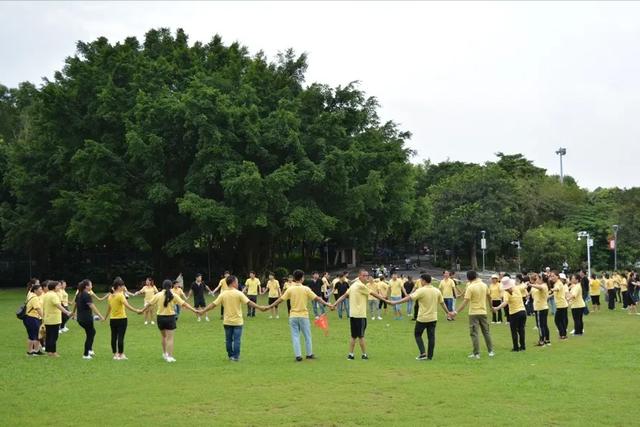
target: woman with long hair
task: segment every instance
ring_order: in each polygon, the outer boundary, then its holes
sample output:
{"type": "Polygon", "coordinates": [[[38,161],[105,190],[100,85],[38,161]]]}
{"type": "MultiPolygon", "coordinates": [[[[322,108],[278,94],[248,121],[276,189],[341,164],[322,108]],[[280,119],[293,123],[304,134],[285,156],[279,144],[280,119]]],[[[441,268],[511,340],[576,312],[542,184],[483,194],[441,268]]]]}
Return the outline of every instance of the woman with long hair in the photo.
{"type": "Polygon", "coordinates": [[[172,292],[172,280],[164,280],[162,286],[163,290],[157,293],[150,302],[142,311],[146,312],[152,309],[152,307],[157,306],[157,324],[161,334],[162,340],[163,358],[170,363],[177,361],[173,356],[174,342],[174,332],[176,328],[175,305],[178,305],[191,311],[198,315],[202,315],[202,311],[194,308],[181,298],[172,292]]]}
{"type": "MultiPolygon", "coordinates": [[[[147,277],[141,289],[133,294],[134,297],[140,294],[144,294],[144,305],[145,307],[150,304],[153,298],[158,292],[158,290],[154,282],[153,278],[147,277]]],[[[144,324],[146,325],[150,323],[152,326],[154,323],[153,318],[153,314],[151,310],[144,310],[145,315],[144,318],[144,324]]]]}
{"type": "Polygon", "coordinates": [[[121,277],[116,277],[113,283],[110,296],[109,294],[107,313],[106,312],[105,319],[110,317],[111,341],[111,346],[113,355],[113,360],[127,360],[124,350],[124,341],[128,322],[125,308],[140,314],[143,310],[132,307],[128,302],[125,296],[124,292],[125,284],[121,277]]]}
{"type": "Polygon", "coordinates": [[[60,331],[60,327],[62,323],[62,314],[69,316],[72,314],[62,306],[58,292],[61,286],[60,282],[54,281],[48,281],[47,285],[48,291],[43,298],[43,308],[45,331],[45,344],[47,355],[54,357],[59,357],[57,350],[57,342],[60,331]]]}
{"type": "Polygon", "coordinates": [[[583,318],[585,303],[582,293],[582,289],[580,281],[582,279],[574,273],[570,278],[569,292],[567,294],[567,300],[570,305],[572,316],[574,323],[574,329],[572,333],[575,336],[583,336],[583,318]]]}
{"type": "Polygon", "coordinates": [[[493,307],[493,311],[497,312],[506,306],[509,305],[510,321],[509,323],[511,332],[513,348],[512,352],[526,351],[525,333],[526,317],[526,312],[521,291],[522,287],[517,285],[515,280],[507,277],[505,277],[501,280],[503,293],[503,302],[496,307],[493,307]]]}
{"type": "Polygon", "coordinates": [[[556,312],[554,316],[554,321],[558,329],[560,341],[567,339],[568,313],[568,304],[566,296],[568,289],[562,280],[564,275],[562,272],[559,276],[554,270],[549,277],[549,282],[552,283],[552,290],[556,305],[556,312]]]}
{"type": "Polygon", "coordinates": [[[533,307],[538,326],[539,338],[537,346],[550,346],[550,334],[548,326],[548,314],[549,310],[548,299],[549,293],[547,284],[543,280],[537,273],[533,273],[530,281],[531,291],[531,296],[533,299],[533,307]]]}
{"type": "Polygon", "coordinates": [[[72,314],[76,315],[78,324],[85,330],[85,337],[83,359],[90,360],[95,356],[93,349],[93,344],[96,332],[94,325],[94,313],[101,321],[105,320],[93,302],[91,295],[92,283],[89,279],[85,279],[78,284],[77,293],[75,298],[75,302],[72,314]]]}
{"type": "Polygon", "coordinates": [[[34,356],[41,355],[41,348],[38,336],[43,315],[42,306],[40,296],[43,292],[40,284],[35,282],[29,286],[29,291],[25,306],[25,316],[22,320],[27,332],[27,356],[34,356]]]}

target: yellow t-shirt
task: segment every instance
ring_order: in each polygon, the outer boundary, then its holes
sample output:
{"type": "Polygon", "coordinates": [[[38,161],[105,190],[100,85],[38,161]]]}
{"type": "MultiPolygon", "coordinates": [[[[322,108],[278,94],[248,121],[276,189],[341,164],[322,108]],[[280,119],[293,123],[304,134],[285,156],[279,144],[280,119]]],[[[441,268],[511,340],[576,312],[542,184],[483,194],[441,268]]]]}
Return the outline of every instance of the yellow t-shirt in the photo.
{"type": "Polygon", "coordinates": [[[418,278],[414,283],[414,291],[423,287],[422,279],[418,278]]]}
{"type": "Polygon", "coordinates": [[[531,293],[533,300],[533,306],[535,311],[545,310],[548,309],[548,288],[546,284],[542,284],[543,289],[532,288],[531,293]]]}
{"type": "Polygon", "coordinates": [[[294,281],[289,288],[284,293],[281,297],[284,300],[290,300],[291,309],[288,317],[308,317],[308,303],[316,298],[315,293],[308,287],[294,281]]]}
{"type": "Polygon", "coordinates": [[[126,298],[123,293],[118,292],[113,294],[109,295],[108,299],[108,303],[111,309],[110,314],[111,319],[122,319],[127,318],[125,307],[126,298]]]}
{"type": "Polygon", "coordinates": [[[280,287],[279,283],[276,279],[272,279],[267,282],[267,287],[269,292],[268,295],[269,298],[277,298],[279,295],[280,287]]]}
{"type": "Polygon", "coordinates": [[[175,305],[180,305],[184,304],[184,300],[179,296],[173,293],[173,299],[168,303],[166,307],[164,306],[166,291],[163,290],[155,295],[149,304],[156,305],[157,309],[156,314],[160,316],[166,316],[175,315],[175,305]]]}
{"type": "Polygon", "coordinates": [[[523,283],[523,284],[518,285],[516,286],[520,292],[522,298],[526,298],[528,296],[527,285],[523,283]]]}
{"type": "Polygon", "coordinates": [[[283,286],[283,291],[285,291],[292,286],[293,286],[294,281],[293,283],[293,281],[286,281],[284,285],[283,286]]]}
{"type": "Polygon", "coordinates": [[[377,285],[378,285],[378,291],[377,293],[384,297],[387,297],[389,289],[389,285],[385,282],[383,281],[379,281],[377,285]]]}
{"type": "Polygon", "coordinates": [[[469,315],[486,315],[487,311],[486,307],[487,301],[487,297],[489,294],[489,289],[487,285],[479,279],[477,279],[467,285],[464,298],[469,300],[469,315]]]}
{"type": "Polygon", "coordinates": [[[158,292],[158,290],[156,286],[144,286],[142,290],[144,295],[144,302],[146,303],[150,303],[151,301],[158,292]]]}
{"type": "Polygon", "coordinates": [[[511,315],[517,313],[521,311],[526,311],[522,299],[522,295],[518,286],[512,287],[512,293],[507,292],[509,291],[504,291],[503,296],[503,301],[509,305],[509,314],[511,315]]]}
{"type": "Polygon", "coordinates": [[[490,296],[493,301],[500,301],[501,299],[501,287],[499,282],[495,282],[497,283],[491,283],[489,286],[490,296]]]}
{"type": "Polygon", "coordinates": [[[376,298],[370,293],[378,293],[379,281],[380,280],[376,279],[375,280],[367,282],[366,286],[367,286],[370,291],[368,298],[369,301],[376,300],[376,298]]]}
{"type": "Polygon", "coordinates": [[[37,310],[38,308],[42,310],[42,304],[40,298],[36,295],[31,293],[27,300],[27,303],[25,309],[27,316],[36,318],[40,320],[41,317],[37,310]]]}
{"type": "Polygon", "coordinates": [[[227,284],[226,281],[226,277],[223,277],[219,282],[219,286],[221,291],[225,291],[229,289],[227,284]]]}
{"type": "Polygon", "coordinates": [[[443,279],[439,284],[439,288],[442,293],[443,298],[454,298],[454,291],[455,283],[453,279],[449,278],[447,279],[443,279]]]}
{"type": "MultiPolygon", "coordinates": [[[[352,283],[352,284],[346,293],[349,297],[349,316],[353,318],[367,318],[367,304],[368,298],[371,292],[370,288],[358,279],[352,283]]],[[[378,283],[378,290],[382,283],[385,285],[385,292],[382,296],[386,295],[386,283],[383,282],[378,283]]]]}
{"type": "Polygon", "coordinates": [[[619,283],[621,291],[622,292],[626,292],[628,289],[628,283],[626,278],[622,277],[619,279],[619,283]]]}
{"type": "Polygon", "coordinates": [[[61,303],[65,307],[69,305],[69,297],[67,292],[63,289],[59,289],[57,292],[59,296],[61,303]]]}
{"type": "Polygon", "coordinates": [[[607,290],[611,290],[615,288],[615,283],[613,279],[606,279],[605,282],[605,286],[607,290]]]}
{"type": "Polygon", "coordinates": [[[620,288],[620,276],[617,275],[613,277],[614,287],[616,288],[620,288]]]}
{"type": "Polygon", "coordinates": [[[260,286],[260,281],[257,277],[252,279],[250,278],[246,280],[245,285],[247,288],[247,295],[254,296],[258,295],[258,291],[260,286]]]}
{"type": "Polygon", "coordinates": [[[400,279],[390,280],[389,286],[391,293],[390,291],[390,296],[393,297],[401,297],[402,295],[403,281],[400,279]]]}
{"type": "Polygon", "coordinates": [[[62,313],[57,306],[61,304],[60,298],[57,292],[53,291],[48,291],[44,296],[43,300],[44,322],[45,325],[56,325],[62,323],[62,313]]]}
{"type": "Polygon", "coordinates": [[[180,287],[175,287],[177,288],[172,288],[172,292],[173,294],[178,296],[184,300],[186,297],[184,293],[184,290],[180,287]]]}
{"type": "Polygon", "coordinates": [[[554,283],[553,291],[555,299],[556,307],[559,308],[567,308],[568,304],[565,295],[567,291],[568,287],[559,280],[554,283]]]}
{"type": "Polygon", "coordinates": [[[573,285],[570,290],[571,296],[572,294],[571,308],[583,308],[585,307],[585,303],[582,294],[582,289],[580,283],[573,285]]]}
{"type": "Polygon", "coordinates": [[[249,301],[248,297],[243,293],[236,289],[231,288],[226,291],[219,294],[219,295],[214,302],[215,306],[222,305],[224,308],[223,324],[230,326],[239,326],[243,325],[243,321],[242,306],[248,303],[249,301]]]}
{"type": "Polygon", "coordinates": [[[439,289],[435,288],[430,284],[419,289],[410,295],[411,299],[419,302],[419,309],[417,319],[418,322],[424,322],[422,323],[437,321],[437,315],[438,305],[445,302],[443,296],[439,289]]]}
{"type": "Polygon", "coordinates": [[[600,291],[601,283],[598,279],[595,279],[590,281],[590,296],[598,296],[600,295],[600,291]]]}

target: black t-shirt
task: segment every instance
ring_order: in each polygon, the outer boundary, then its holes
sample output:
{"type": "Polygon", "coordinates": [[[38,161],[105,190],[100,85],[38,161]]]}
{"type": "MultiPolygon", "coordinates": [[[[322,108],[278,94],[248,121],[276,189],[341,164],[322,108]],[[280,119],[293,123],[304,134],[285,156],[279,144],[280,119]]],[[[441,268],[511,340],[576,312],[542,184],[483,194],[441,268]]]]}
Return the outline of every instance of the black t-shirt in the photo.
{"type": "Polygon", "coordinates": [[[411,293],[411,290],[412,292],[414,286],[414,282],[410,281],[408,281],[404,283],[404,288],[407,293],[411,293]]]}
{"type": "Polygon", "coordinates": [[[590,289],[590,282],[589,277],[585,275],[581,280],[582,295],[585,299],[588,297],[590,289]]]}
{"type": "Polygon", "coordinates": [[[338,297],[340,297],[346,293],[349,288],[349,284],[348,282],[338,281],[335,286],[336,288],[338,293],[338,297]]]}
{"type": "Polygon", "coordinates": [[[194,281],[191,285],[191,289],[193,293],[194,297],[194,300],[199,299],[203,299],[204,297],[205,285],[202,281],[199,285],[195,282],[194,281]]]}
{"type": "Polygon", "coordinates": [[[321,290],[323,283],[321,279],[316,279],[318,280],[310,280],[308,284],[308,285],[314,293],[318,296],[322,296],[322,290],[321,290]]]}
{"type": "Polygon", "coordinates": [[[80,322],[89,322],[93,321],[93,314],[91,308],[88,304],[92,304],[92,298],[88,292],[81,292],[76,296],[76,300],[77,320],[80,322]]]}

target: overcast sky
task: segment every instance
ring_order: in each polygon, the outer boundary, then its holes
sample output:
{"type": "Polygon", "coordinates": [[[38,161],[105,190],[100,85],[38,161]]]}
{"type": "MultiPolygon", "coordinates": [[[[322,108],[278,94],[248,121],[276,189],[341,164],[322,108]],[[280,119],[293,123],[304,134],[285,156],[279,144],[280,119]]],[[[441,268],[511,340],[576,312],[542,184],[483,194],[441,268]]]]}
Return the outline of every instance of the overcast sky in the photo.
{"type": "Polygon", "coordinates": [[[558,147],[566,147],[565,173],[574,176],[583,188],[639,186],[640,171],[637,164],[640,153],[640,3],[550,2],[528,3],[467,3],[303,2],[169,3],[20,2],[0,4],[0,83],[12,87],[25,80],[39,82],[61,68],[65,57],[74,54],[76,40],[89,41],[105,35],[112,43],[133,35],[141,39],[146,31],[155,27],[184,28],[192,41],[208,41],[218,32],[226,43],[239,41],[253,52],[264,50],[270,57],[289,47],[309,55],[308,83],[321,82],[335,86],[359,79],[362,89],[379,99],[383,119],[392,119],[414,135],[408,145],[417,152],[414,162],[429,158],[436,163],[447,159],[474,162],[493,160],[495,152],[522,153],[553,174],[559,174],[558,147]]]}

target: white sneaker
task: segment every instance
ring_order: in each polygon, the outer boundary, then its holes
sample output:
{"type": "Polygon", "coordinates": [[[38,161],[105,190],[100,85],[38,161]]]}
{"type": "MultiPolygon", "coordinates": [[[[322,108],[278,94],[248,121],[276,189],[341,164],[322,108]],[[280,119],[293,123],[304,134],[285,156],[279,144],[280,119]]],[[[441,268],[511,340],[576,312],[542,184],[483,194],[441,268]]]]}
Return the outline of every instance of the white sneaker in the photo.
{"type": "Polygon", "coordinates": [[[279,319],[279,315],[278,316],[277,314],[276,319],[279,319]]]}
{"type": "Polygon", "coordinates": [[[145,321],[144,324],[147,325],[148,325],[148,321],[145,321]]]}
{"type": "Polygon", "coordinates": [[[113,360],[120,360],[120,357],[118,355],[114,355],[113,358],[113,360]]]}
{"type": "Polygon", "coordinates": [[[496,324],[496,322],[492,321],[491,324],[496,324]]]}
{"type": "Polygon", "coordinates": [[[164,360],[166,360],[168,356],[168,355],[167,353],[163,353],[162,356],[164,360]]]}
{"type": "Polygon", "coordinates": [[[122,354],[120,357],[120,360],[127,360],[129,359],[125,356],[127,355],[122,354]]]}
{"type": "MultiPolygon", "coordinates": [[[[209,316],[206,316],[205,319],[208,323],[210,320],[208,317],[209,316]]],[[[175,362],[175,359],[174,360],[175,362]]]]}
{"type": "Polygon", "coordinates": [[[574,335],[575,331],[576,330],[571,330],[570,334],[573,335],[574,335]]]}
{"type": "Polygon", "coordinates": [[[83,356],[83,359],[88,360],[92,360],[92,356],[90,355],[86,355],[88,356],[83,356]]]}
{"type": "Polygon", "coordinates": [[[88,352],[89,356],[93,356],[91,357],[95,356],[95,355],[94,351],[91,350],[88,352]]]}
{"type": "Polygon", "coordinates": [[[494,351],[490,351],[488,354],[489,357],[493,357],[495,356],[495,352],[494,351]]]}
{"type": "Polygon", "coordinates": [[[382,320],[384,319],[380,316],[378,316],[377,318],[378,320],[382,320]]]}
{"type": "Polygon", "coordinates": [[[371,319],[371,320],[375,320],[376,319],[374,315],[371,319]]]}
{"type": "Polygon", "coordinates": [[[201,320],[200,316],[199,318],[198,316],[197,321],[200,322],[201,320]]]}
{"type": "Polygon", "coordinates": [[[150,322],[151,325],[155,325],[155,322],[153,321],[150,322]]]}
{"type": "Polygon", "coordinates": [[[269,319],[273,319],[273,316],[271,315],[270,314],[269,319]]]}
{"type": "Polygon", "coordinates": [[[70,330],[66,327],[65,327],[60,331],[64,332],[68,332],[70,330]]]}
{"type": "Polygon", "coordinates": [[[478,354],[473,354],[473,353],[469,355],[468,358],[473,359],[480,359],[480,355],[478,354]]]}
{"type": "Polygon", "coordinates": [[[170,363],[172,363],[176,362],[176,359],[170,356],[168,356],[165,360],[170,363]]]}

